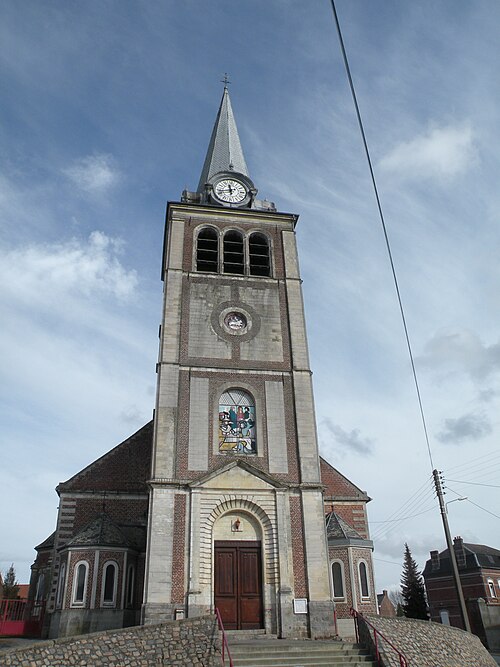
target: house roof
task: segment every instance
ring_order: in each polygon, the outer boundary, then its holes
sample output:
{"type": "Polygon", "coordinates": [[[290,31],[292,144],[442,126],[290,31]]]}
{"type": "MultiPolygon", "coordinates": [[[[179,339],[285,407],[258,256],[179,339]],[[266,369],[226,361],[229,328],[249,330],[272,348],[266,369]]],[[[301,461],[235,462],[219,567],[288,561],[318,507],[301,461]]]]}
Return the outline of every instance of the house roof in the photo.
{"type": "MultiPolygon", "coordinates": [[[[466,559],[465,566],[459,566],[459,570],[476,569],[482,568],[489,569],[500,569],[500,550],[484,545],[468,543],[463,542],[463,545],[466,559]]],[[[440,576],[444,574],[448,574],[452,572],[451,561],[448,548],[439,553],[439,568],[435,569],[432,568],[432,559],[427,560],[423,573],[424,577],[440,576]]]]}
{"type": "Polygon", "coordinates": [[[153,429],[153,422],[150,421],[138,431],[65,482],[61,482],[56,489],[58,493],[72,491],[103,491],[110,492],[117,491],[140,492],[147,493],[146,481],[150,476],[153,429]]]}

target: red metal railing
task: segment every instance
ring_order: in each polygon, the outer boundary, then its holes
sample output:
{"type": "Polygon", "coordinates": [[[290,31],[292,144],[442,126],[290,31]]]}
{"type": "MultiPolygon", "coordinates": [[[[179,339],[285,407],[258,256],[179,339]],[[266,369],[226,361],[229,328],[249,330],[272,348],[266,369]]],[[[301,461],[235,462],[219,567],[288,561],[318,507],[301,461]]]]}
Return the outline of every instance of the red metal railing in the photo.
{"type": "Polygon", "coordinates": [[[229,662],[229,667],[233,667],[233,663],[228,644],[227,639],[222,620],[220,613],[217,607],[215,607],[215,612],[217,619],[219,628],[222,634],[222,650],[221,659],[222,665],[225,665],[225,656],[226,652],[229,662]]]}
{"type": "Polygon", "coordinates": [[[29,601],[25,599],[2,599],[0,602],[0,635],[7,636],[39,636],[42,628],[45,608],[44,602],[29,601]]]}
{"type": "Polygon", "coordinates": [[[359,630],[359,624],[360,620],[369,628],[373,631],[373,639],[378,665],[381,665],[380,646],[380,639],[393,650],[397,655],[399,659],[399,663],[400,667],[409,667],[409,663],[403,653],[398,649],[369,621],[360,613],[351,607],[350,614],[355,619],[355,630],[357,643],[360,639],[359,630]]]}

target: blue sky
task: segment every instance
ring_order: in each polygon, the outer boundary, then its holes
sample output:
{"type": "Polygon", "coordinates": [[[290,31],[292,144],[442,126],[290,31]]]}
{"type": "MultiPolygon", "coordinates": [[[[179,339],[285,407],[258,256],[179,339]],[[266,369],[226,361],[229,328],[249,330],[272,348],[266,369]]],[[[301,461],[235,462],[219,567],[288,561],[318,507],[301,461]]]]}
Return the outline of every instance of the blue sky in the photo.
{"type": "MultiPolygon", "coordinates": [[[[422,569],[430,549],[444,548],[443,530],[429,480],[431,474],[392,277],[329,3],[293,0],[147,1],[4,1],[0,8],[0,157],[0,306],[2,311],[0,380],[2,433],[0,480],[1,527],[0,570],[15,562],[20,580],[27,581],[34,547],[54,529],[58,500],[53,488],[140,427],[152,415],[161,299],[160,265],[165,204],[197,184],[227,70],[232,82],[230,91],[246,159],[260,196],[275,201],[279,210],[300,214],[298,232],[321,453],[374,499],[369,506],[378,590],[398,584],[405,540],[422,569]],[[404,522],[378,523],[409,515],[404,522]]],[[[500,346],[499,323],[500,169],[498,143],[500,121],[498,81],[500,5],[493,0],[398,3],[394,0],[338,0],[337,6],[380,191],[416,361],[435,465],[449,478],[447,501],[466,494],[470,501],[450,506],[451,531],[466,540],[498,547],[498,515],[499,496],[497,484],[499,465],[500,346]]]]}

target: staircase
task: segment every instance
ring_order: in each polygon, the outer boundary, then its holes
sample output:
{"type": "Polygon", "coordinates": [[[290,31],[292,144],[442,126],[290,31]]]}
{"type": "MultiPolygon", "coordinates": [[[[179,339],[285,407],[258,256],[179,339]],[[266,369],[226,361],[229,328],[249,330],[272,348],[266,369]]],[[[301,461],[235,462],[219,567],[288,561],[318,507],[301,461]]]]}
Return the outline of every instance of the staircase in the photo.
{"type": "Polygon", "coordinates": [[[228,641],[234,667],[376,667],[376,663],[368,653],[358,644],[352,644],[341,641],[288,640],[265,638],[258,638],[250,639],[237,637],[228,633],[228,641]]]}

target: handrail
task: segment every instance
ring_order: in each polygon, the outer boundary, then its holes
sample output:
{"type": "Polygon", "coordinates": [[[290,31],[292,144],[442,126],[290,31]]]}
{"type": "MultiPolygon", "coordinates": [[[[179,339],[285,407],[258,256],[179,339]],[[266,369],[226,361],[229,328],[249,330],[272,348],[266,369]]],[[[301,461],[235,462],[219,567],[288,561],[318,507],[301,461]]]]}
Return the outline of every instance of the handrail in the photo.
{"type": "Polygon", "coordinates": [[[359,642],[359,631],[358,624],[360,619],[374,631],[374,640],[376,656],[379,667],[381,664],[381,658],[379,648],[379,643],[378,636],[391,647],[398,655],[400,667],[409,667],[408,661],[402,652],[376,628],[371,622],[355,609],[351,608],[350,610],[350,614],[355,620],[356,641],[359,642]]]}
{"type": "Polygon", "coordinates": [[[226,650],[229,661],[229,667],[233,667],[233,663],[228,644],[227,639],[222,620],[220,613],[217,607],[215,607],[215,612],[217,619],[219,628],[222,633],[222,647],[221,662],[224,667],[225,663],[225,652],[226,650]]]}

